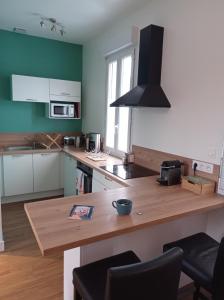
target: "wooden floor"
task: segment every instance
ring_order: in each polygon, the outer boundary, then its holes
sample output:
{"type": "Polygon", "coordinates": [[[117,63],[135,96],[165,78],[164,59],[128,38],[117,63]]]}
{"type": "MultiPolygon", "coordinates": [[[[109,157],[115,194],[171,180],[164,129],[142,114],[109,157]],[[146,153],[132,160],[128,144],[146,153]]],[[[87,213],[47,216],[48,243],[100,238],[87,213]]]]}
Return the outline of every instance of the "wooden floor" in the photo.
{"type": "MultiPolygon", "coordinates": [[[[42,257],[23,208],[23,203],[17,203],[15,204],[6,204],[2,206],[3,220],[3,228],[6,251],[0,254],[0,300],[63,300],[63,260],[62,256],[52,256],[42,257]]],[[[179,300],[192,300],[192,287],[190,286],[181,292],[179,300]]]]}
{"type": "Polygon", "coordinates": [[[3,220],[3,231],[6,251],[0,254],[0,300],[63,300],[63,258],[54,256],[42,257],[25,214],[22,203],[17,204],[6,204],[2,206],[3,220]]]}

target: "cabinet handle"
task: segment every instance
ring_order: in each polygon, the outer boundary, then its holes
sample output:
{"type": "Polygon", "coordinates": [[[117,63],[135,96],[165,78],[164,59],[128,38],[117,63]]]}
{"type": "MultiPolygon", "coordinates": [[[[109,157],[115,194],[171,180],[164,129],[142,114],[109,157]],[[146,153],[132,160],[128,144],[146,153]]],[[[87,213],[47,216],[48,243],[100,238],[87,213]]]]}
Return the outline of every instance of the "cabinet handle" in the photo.
{"type": "Polygon", "coordinates": [[[109,178],[106,176],[105,175],[105,179],[109,181],[113,181],[113,180],[109,178]]]}
{"type": "Polygon", "coordinates": [[[33,99],[29,98],[31,99],[27,98],[26,101],[37,102],[39,100],[35,99],[33,99]]]}
{"type": "Polygon", "coordinates": [[[70,96],[70,93],[62,92],[61,95],[68,96],[70,96]]]}
{"type": "Polygon", "coordinates": [[[26,156],[22,154],[13,154],[11,155],[13,158],[20,157],[26,156]]]}
{"type": "Polygon", "coordinates": [[[51,154],[52,153],[41,153],[41,156],[47,156],[51,154]]]}

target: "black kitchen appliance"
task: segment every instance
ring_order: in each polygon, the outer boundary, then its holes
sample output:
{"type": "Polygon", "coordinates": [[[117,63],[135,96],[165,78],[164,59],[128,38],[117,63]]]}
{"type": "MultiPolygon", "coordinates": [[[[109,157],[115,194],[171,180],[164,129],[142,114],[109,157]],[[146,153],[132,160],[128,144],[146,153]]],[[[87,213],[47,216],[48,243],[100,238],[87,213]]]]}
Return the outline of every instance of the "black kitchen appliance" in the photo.
{"type": "MultiPolygon", "coordinates": [[[[92,181],[93,169],[88,166],[84,164],[79,161],[77,161],[77,169],[79,169],[83,174],[83,178],[84,182],[83,183],[84,185],[83,190],[84,194],[93,192],[92,191],[92,181]]],[[[79,192],[76,188],[76,194],[79,195],[79,192]]]]}
{"type": "Polygon", "coordinates": [[[112,107],[118,107],[122,106],[133,107],[165,107],[169,108],[171,105],[161,86],[161,72],[162,62],[163,40],[164,28],[159,26],[154,25],[149,25],[140,31],[139,59],[137,86],[124,95],[119,98],[114,102],[109,105],[112,107]]]}
{"type": "Polygon", "coordinates": [[[113,174],[114,175],[119,177],[125,180],[128,179],[143,177],[158,175],[159,173],[155,171],[141,166],[133,163],[128,164],[110,165],[108,165],[99,167],[113,174]]]}
{"type": "Polygon", "coordinates": [[[179,184],[181,181],[181,169],[182,163],[178,160],[174,160],[170,161],[163,161],[162,166],[161,164],[160,178],[157,179],[158,182],[163,185],[172,185],[179,184]]]}
{"type": "Polygon", "coordinates": [[[74,146],[76,142],[76,137],[74,136],[66,136],[63,138],[63,142],[65,146],[71,145],[74,146]]]}
{"type": "Polygon", "coordinates": [[[86,137],[86,151],[96,153],[100,152],[100,142],[101,137],[99,133],[88,133],[86,137]]]}

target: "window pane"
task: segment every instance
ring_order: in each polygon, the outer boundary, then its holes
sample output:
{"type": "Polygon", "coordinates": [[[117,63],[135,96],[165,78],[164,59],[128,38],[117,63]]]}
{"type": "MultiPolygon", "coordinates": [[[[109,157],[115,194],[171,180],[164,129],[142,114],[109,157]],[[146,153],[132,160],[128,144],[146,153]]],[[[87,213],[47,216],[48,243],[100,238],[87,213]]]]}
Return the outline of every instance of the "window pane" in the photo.
{"type": "Polygon", "coordinates": [[[117,71],[117,61],[115,61],[108,64],[108,73],[107,102],[107,123],[106,142],[106,146],[112,148],[114,147],[115,139],[115,109],[114,107],[110,107],[109,105],[116,100],[116,91],[117,71]]]}
{"type": "MultiPolygon", "coordinates": [[[[119,108],[119,118],[118,139],[118,150],[125,152],[129,151],[128,150],[128,146],[129,122],[129,108],[125,107],[121,107],[123,108],[119,108]]],[[[132,56],[127,56],[122,59],[121,66],[121,79],[120,92],[120,96],[124,95],[126,93],[130,90],[131,86],[132,63],[132,56]]]]}
{"type": "Polygon", "coordinates": [[[128,150],[128,142],[129,124],[129,108],[125,107],[121,107],[120,109],[119,107],[119,118],[118,137],[118,150],[125,152],[129,151],[128,150]]]}
{"type": "Polygon", "coordinates": [[[120,92],[120,96],[124,95],[126,93],[130,90],[131,84],[131,80],[132,62],[132,56],[127,56],[123,58],[121,64],[121,81],[120,92]]]}

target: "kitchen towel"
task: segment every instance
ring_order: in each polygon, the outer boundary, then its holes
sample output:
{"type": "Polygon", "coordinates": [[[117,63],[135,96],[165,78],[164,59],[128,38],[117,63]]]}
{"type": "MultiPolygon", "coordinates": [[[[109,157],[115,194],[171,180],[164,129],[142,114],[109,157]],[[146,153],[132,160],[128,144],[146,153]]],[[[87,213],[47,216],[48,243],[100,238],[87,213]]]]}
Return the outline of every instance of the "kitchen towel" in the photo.
{"type": "Polygon", "coordinates": [[[76,175],[76,193],[77,195],[84,194],[84,174],[81,170],[77,168],[76,171],[77,172],[76,175]]]}

